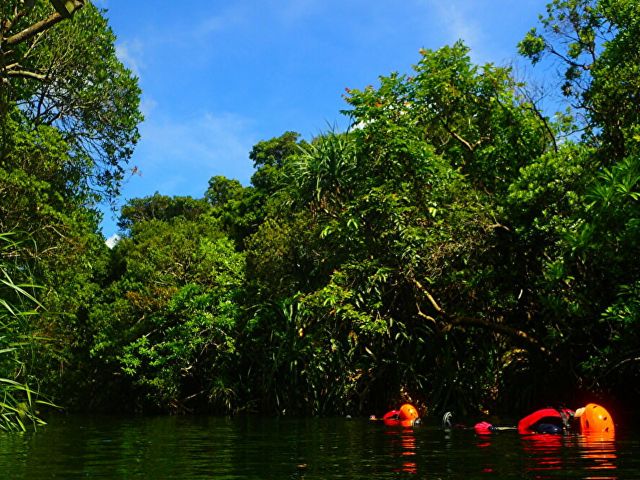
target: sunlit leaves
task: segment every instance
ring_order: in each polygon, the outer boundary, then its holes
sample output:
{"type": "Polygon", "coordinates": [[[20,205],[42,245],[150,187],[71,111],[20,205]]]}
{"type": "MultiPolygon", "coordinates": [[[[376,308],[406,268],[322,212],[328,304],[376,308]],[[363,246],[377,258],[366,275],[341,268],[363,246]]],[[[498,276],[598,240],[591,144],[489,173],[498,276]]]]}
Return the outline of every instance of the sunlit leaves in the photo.
{"type": "MultiPolygon", "coordinates": [[[[136,79],[115,55],[115,37],[101,11],[88,2],[71,20],[63,21],[28,39],[10,52],[9,62],[19,64],[22,70],[34,74],[30,76],[9,76],[9,106],[17,104],[33,126],[46,125],[59,129],[68,145],[75,174],[85,190],[90,190],[99,197],[111,198],[118,193],[125,170],[139,136],[137,126],[143,117],[138,109],[140,92],[136,79]]],[[[47,17],[52,11],[49,2],[40,1],[15,23],[4,23],[12,18],[11,10],[21,11],[18,1],[11,0],[5,8],[3,18],[3,36],[7,36],[47,17]],[[5,25],[11,25],[12,31],[4,32],[5,25]]]]}
{"type": "Polygon", "coordinates": [[[0,232],[0,431],[24,431],[28,428],[44,425],[44,421],[39,418],[38,405],[43,404],[38,391],[29,386],[31,364],[27,363],[29,349],[34,339],[30,337],[30,330],[27,323],[28,317],[36,314],[36,309],[41,307],[40,302],[35,298],[33,293],[36,288],[33,284],[26,282],[31,274],[19,258],[20,251],[23,247],[17,234],[9,232],[0,232]]]}
{"type": "MultiPolygon", "coordinates": [[[[219,231],[214,220],[204,215],[188,218],[179,213],[167,219],[168,209],[156,215],[164,218],[135,219],[130,227],[131,233],[114,248],[114,267],[118,274],[101,303],[92,307],[91,326],[94,330],[92,357],[102,363],[102,368],[123,372],[127,383],[145,399],[142,406],[152,409],[178,411],[190,408],[188,402],[200,404],[212,403],[229,409],[228,398],[210,398],[208,382],[224,380],[225,370],[236,356],[234,331],[240,311],[238,304],[239,292],[244,276],[244,257],[236,252],[234,244],[219,231]]],[[[215,390],[222,394],[229,391],[223,388],[215,390]]],[[[191,204],[177,201],[178,206],[191,204]]]]}

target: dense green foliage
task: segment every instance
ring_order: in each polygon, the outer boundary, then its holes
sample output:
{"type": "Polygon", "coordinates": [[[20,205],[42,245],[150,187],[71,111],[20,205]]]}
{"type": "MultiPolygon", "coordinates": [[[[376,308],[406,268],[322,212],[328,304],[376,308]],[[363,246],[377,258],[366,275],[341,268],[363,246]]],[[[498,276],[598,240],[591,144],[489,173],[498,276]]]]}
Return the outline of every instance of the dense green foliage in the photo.
{"type": "MultiPolygon", "coordinates": [[[[11,352],[11,363],[3,362],[0,377],[27,382],[36,391],[41,387],[66,403],[66,393],[78,391],[75,386],[61,382],[69,368],[78,369],[78,363],[87,346],[87,307],[99,293],[99,281],[107,272],[108,250],[98,229],[100,217],[96,207],[98,201],[111,199],[117,192],[138,135],[137,126],[140,119],[137,81],[115,56],[114,36],[100,11],[88,2],[68,21],[59,16],[48,1],[27,2],[8,0],[0,5],[0,233],[18,247],[3,251],[2,266],[13,265],[9,275],[15,284],[38,284],[36,309],[23,300],[15,315],[3,318],[0,336],[13,345],[23,345],[11,352]]],[[[2,288],[0,301],[11,303],[12,288],[2,288]]],[[[87,375],[86,370],[76,375],[87,375]]]]}
{"type": "MultiPolygon", "coordinates": [[[[548,117],[506,67],[473,64],[462,41],[435,51],[422,50],[412,73],[380,77],[378,86],[346,90],[344,112],[353,122],[348,132],[328,132],[306,142],[293,131],[257,144],[249,154],[256,170],[249,187],[221,176],[212,176],[202,198],[154,196],[130,200],[120,214],[121,241],[109,252],[98,233],[93,201],[116,192],[137,135],[137,85],[113,55],[113,37],[96,8],[88,7],[51,31],[51,45],[35,47],[31,70],[57,64],[55,78],[20,77],[5,100],[0,175],[0,232],[21,231],[34,240],[17,255],[43,288],[42,309],[26,331],[48,341],[32,342],[30,367],[57,401],[75,409],[177,412],[204,411],[291,414],[371,413],[404,399],[436,409],[521,411],[529,406],[601,396],[631,406],[640,396],[635,380],[639,371],[640,271],[635,260],[640,252],[640,135],[638,67],[640,6],[629,0],[554,0],[537,30],[530,31],[520,44],[521,53],[537,64],[549,56],[561,65],[562,114],[548,117]],[[54,59],[61,38],[76,39],[77,67],[85,70],[87,83],[74,84],[64,63],[54,59]],[[58,87],[70,96],[53,96],[42,113],[36,98],[58,87]],[[100,42],[84,45],[96,28],[103,33],[100,42]]],[[[22,331],[7,321],[5,330],[15,337],[22,331]]]]}
{"type": "Polygon", "coordinates": [[[33,340],[30,336],[28,325],[29,317],[36,314],[41,305],[33,295],[35,287],[30,282],[30,275],[19,260],[22,247],[13,233],[0,234],[0,373],[0,431],[16,431],[25,430],[28,425],[38,426],[44,422],[38,417],[37,406],[42,400],[37,400],[37,391],[32,389],[29,383],[33,380],[21,354],[28,349],[33,340]]]}

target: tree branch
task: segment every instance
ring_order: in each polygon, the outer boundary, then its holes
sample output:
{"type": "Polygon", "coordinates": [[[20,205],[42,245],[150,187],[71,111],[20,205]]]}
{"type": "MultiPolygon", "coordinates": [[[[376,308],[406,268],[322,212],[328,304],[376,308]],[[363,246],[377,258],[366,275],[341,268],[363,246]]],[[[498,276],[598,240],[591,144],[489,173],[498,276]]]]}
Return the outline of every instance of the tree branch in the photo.
{"type": "Polygon", "coordinates": [[[472,144],[452,129],[449,126],[446,121],[441,119],[441,123],[445,129],[451,136],[468,149],[470,153],[474,153],[476,148],[482,143],[482,138],[476,142],[477,143],[472,144]]]}
{"type": "Polygon", "coordinates": [[[426,314],[422,312],[420,307],[419,302],[416,302],[416,306],[418,315],[419,316],[427,320],[428,320],[435,325],[436,325],[436,320],[432,316],[426,315],[426,314]]]}
{"type": "Polygon", "coordinates": [[[605,375],[609,374],[613,371],[619,368],[620,368],[626,364],[636,362],[640,362],[640,357],[630,357],[622,360],[618,362],[614,365],[609,367],[605,375]]]}
{"type": "Polygon", "coordinates": [[[41,81],[47,78],[46,75],[40,74],[35,72],[19,70],[15,70],[11,71],[5,72],[5,76],[10,77],[16,77],[36,79],[41,81]]]}
{"type": "Polygon", "coordinates": [[[552,54],[556,56],[566,63],[570,65],[575,67],[580,68],[585,71],[590,71],[593,65],[580,63],[575,61],[564,55],[552,47],[548,47],[548,51],[552,54]]]}
{"type": "Polygon", "coordinates": [[[542,353],[550,357],[557,363],[561,362],[556,356],[536,339],[524,331],[502,324],[488,321],[476,318],[460,317],[448,321],[443,329],[445,330],[457,327],[462,327],[466,325],[471,326],[475,326],[491,330],[495,332],[504,334],[513,338],[519,339],[535,348],[542,353]]]}
{"type": "Polygon", "coordinates": [[[48,17],[31,25],[20,32],[13,35],[5,39],[5,44],[11,46],[22,42],[32,37],[65,19],[63,16],[56,12],[48,17]]]}
{"type": "MultiPolygon", "coordinates": [[[[442,322],[443,326],[440,331],[446,331],[452,328],[468,326],[475,326],[491,330],[498,333],[504,334],[510,337],[518,339],[528,344],[547,356],[552,358],[558,364],[560,360],[549,350],[536,339],[524,331],[502,324],[476,318],[464,317],[450,318],[434,298],[417,279],[411,278],[412,283],[417,287],[420,292],[426,296],[432,306],[442,317],[442,322]]],[[[434,318],[422,312],[418,302],[416,302],[417,311],[419,316],[428,320],[431,322],[436,323],[434,318]]]]}
{"type": "Polygon", "coordinates": [[[553,131],[547,120],[542,113],[538,108],[533,99],[525,92],[525,94],[528,98],[530,103],[530,108],[533,112],[543,124],[543,125],[549,136],[553,144],[554,152],[558,154],[558,147],[554,132],[553,131]]]}
{"type": "Polygon", "coordinates": [[[447,127],[447,129],[452,136],[461,143],[472,153],[474,152],[475,148],[474,146],[473,146],[466,140],[454,131],[450,130],[447,127]]]}
{"type": "Polygon", "coordinates": [[[414,278],[411,278],[412,283],[417,287],[419,291],[425,295],[433,307],[437,312],[441,314],[445,314],[445,312],[439,305],[434,298],[418,280],[414,278]]]}
{"type": "Polygon", "coordinates": [[[13,77],[30,78],[38,80],[43,80],[47,78],[46,75],[41,74],[29,71],[15,70],[11,70],[4,73],[5,76],[9,77],[13,77]]]}
{"type": "MultiPolygon", "coordinates": [[[[59,13],[55,12],[48,17],[40,21],[33,24],[19,32],[3,40],[2,44],[9,46],[18,44],[44,31],[63,20],[67,18],[59,13]]],[[[73,0],[74,7],[71,15],[84,6],[86,0],[73,0]]]]}

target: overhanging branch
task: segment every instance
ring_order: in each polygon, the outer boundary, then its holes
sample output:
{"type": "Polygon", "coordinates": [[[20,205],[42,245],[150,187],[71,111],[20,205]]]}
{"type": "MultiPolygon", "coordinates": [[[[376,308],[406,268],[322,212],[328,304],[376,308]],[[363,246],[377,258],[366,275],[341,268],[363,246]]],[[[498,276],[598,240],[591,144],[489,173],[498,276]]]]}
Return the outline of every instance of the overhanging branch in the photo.
{"type": "Polygon", "coordinates": [[[462,328],[465,326],[473,326],[482,328],[496,332],[510,337],[519,340],[547,356],[552,358],[555,362],[559,362],[558,358],[538,340],[526,332],[522,330],[503,324],[472,317],[452,317],[448,315],[431,294],[416,278],[410,278],[412,282],[421,293],[426,297],[433,308],[438,313],[439,321],[437,322],[435,318],[424,313],[420,307],[420,302],[416,302],[417,311],[419,316],[431,322],[441,324],[441,331],[447,331],[453,328],[462,328]]]}
{"type": "MultiPolygon", "coordinates": [[[[7,46],[15,45],[31,38],[39,33],[44,31],[68,17],[64,16],[57,12],[55,12],[48,17],[40,21],[33,24],[19,32],[3,40],[3,44],[7,46]]],[[[74,13],[85,5],[85,0],[74,0],[72,9],[69,16],[74,13]]]]}
{"type": "Polygon", "coordinates": [[[4,44],[9,46],[18,44],[36,35],[41,32],[46,30],[64,19],[59,13],[55,12],[48,17],[26,28],[20,32],[13,35],[5,39],[4,44]]]}
{"type": "Polygon", "coordinates": [[[36,79],[41,81],[47,79],[46,75],[41,74],[29,71],[15,70],[11,70],[4,73],[5,76],[10,77],[16,77],[36,79]]]}
{"type": "Polygon", "coordinates": [[[411,280],[421,293],[425,295],[435,310],[440,314],[445,314],[444,310],[438,304],[435,299],[425,287],[415,278],[411,278],[411,280]]]}
{"type": "Polygon", "coordinates": [[[558,364],[560,360],[552,354],[553,353],[540,342],[529,334],[521,330],[502,324],[476,318],[462,317],[447,320],[443,328],[445,330],[458,327],[473,326],[483,328],[515,338],[520,340],[539,351],[545,355],[552,358],[558,364]]]}

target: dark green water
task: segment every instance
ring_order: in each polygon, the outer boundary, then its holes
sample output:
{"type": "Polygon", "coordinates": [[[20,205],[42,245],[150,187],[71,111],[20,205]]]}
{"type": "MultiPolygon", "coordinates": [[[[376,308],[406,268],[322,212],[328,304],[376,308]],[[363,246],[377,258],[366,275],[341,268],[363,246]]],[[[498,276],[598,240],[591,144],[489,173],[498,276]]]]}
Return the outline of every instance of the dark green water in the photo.
{"type": "Polygon", "coordinates": [[[464,479],[515,478],[640,478],[640,434],[621,431],[613,442],[588,442],[577,436],[520,437],[516,432],[504,432],[485,438],[476,436],[472,431],[455,431],[448,434],[433,426],[425,425],[410,429],[390,427],[363,419],[299,419],[179,417],[139,418],[103,417],[72,417],[53,418],[48,426],[33,435],[0,434],[0,479],[87,479],[100,478],[123,479],[317,479],[460,478],[464,479]]]}

